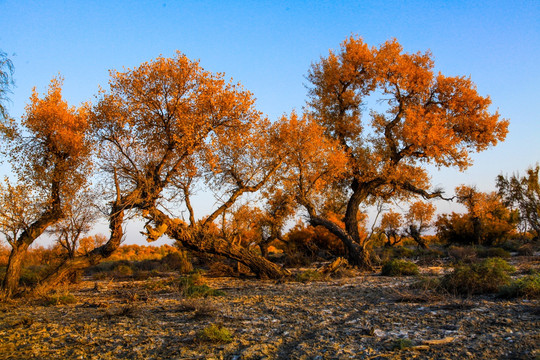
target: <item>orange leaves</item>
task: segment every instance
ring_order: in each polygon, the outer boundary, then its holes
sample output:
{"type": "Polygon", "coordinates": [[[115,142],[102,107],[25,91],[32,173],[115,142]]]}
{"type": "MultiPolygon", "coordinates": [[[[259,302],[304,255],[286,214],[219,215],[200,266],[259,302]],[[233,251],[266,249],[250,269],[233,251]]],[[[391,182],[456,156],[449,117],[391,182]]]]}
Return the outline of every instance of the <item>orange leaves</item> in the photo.
{"type": "Polygon", "coordinates": [[[9,132],[5,139],[9,141],[10,153],[10,162],[21,183],[31,187],[33,192],[39,189],[47,193],[42,200],[46,202],[54,201],[59,202],[58,196],[70,197],[81,185],[87,181],[88,171],[91,165],[90,156],[92,149],[92,144],[90,140],[87,110],[88,105],[84,105],[79,108],[71,107],[62,99],[61,89],[62,83],[62,78],[55,78],[51,82],[47,93],[41,99],[35,90],[34,90],[20,123],[22,130],[17,123],[13,123],[9,132]],[[50,196],[57,200],[45,199],[50,196]]]}
{"type": "Polygon", "coordinates": [[[289,188],[294,187],[300,198],[310,198],[319,193],[332,183],[340,179],[342,174],[346,167],[347,159],[343,150],[337,141],[324,136],[324,128],[307,116],[300,118],[293,112],[289,117],[283,117],[279,124],[277,141],[286,160],[287,170],[285,181],[289,188]]]}
{"type": "MultiPolygon", "coordinates": [[[[160,178],[167,182],[158,186],[162,189],[170,181],[171,177],[179,175],[186,158],[205,150],[206,145],[211,146],[212,136],[219,137],[224,131],[233,134],[247,124],[257,120],[259,115],[252,107],[254,100],[250,93],[233,84],[225,82],[220,74],[215,75],[203,70],[197,62],[190,61],[186,56],[178,52],[174,58],[160,57],[123,72],[111,71],[110,92],[102,94],[93,112],[93,122],[98,136],[109,149],[107,162],[121,170],[124,178],[132,178],[134,183],[141,184],[144,180],[139,178],[151,173],[155,179],[160,178]]],[[[218,166],[214,158],[212,166],[218,166]]],[[[199,161],[192,158],[191,163],[199,161]]],[[[191,166],[189,172],[193,175],[191,166]]]]}
{"type": "Polygon", "coordinates": [[[377,181],[384,187],[397,182],[406,183],[421,183],[421,189],[429,185],[420,166],[424,163],[431,163],[437,166],[455,166],[462,170],[471,164],[469,151],[481,151],[503,140],[507,133],[508,121],[500,118],[499,113],[489,113],[490,99],[479,95],[471,80],[464,77],[447,77],[433,74],[433,62],[431,52],[406,53],[396,39],[388,41],[376,48],[370,48],[359,38],[351,37],[343,42],[338,53],[330,52],[327,57],[312,65],[308,78],[313,86],[310,90],[310,104],[313,116],[324,129],[325,135],[337,140],[346,148],[349,157],[348,166],[357,180],[366,183],[377,181]],[[361,121],[362,112],[369,113],[370,121],[361,121]],[[414,173],[422,174],[419,179],[414,173]]]}
{"type": "Polygon", "coordinates": [[[62,99],[61,91],[62,79],[53,79],[50,84],[48,92],[43,99],[40,99],[35,89],[30,99],[30,103],[26,108],[26,115],[23,119],[22,123],[41,144],[50,155],[58,158],[67,157],[75,158],[88,152],[88,147],[86,142],[87,118],[84,110],[71,107],[62,99]]]}

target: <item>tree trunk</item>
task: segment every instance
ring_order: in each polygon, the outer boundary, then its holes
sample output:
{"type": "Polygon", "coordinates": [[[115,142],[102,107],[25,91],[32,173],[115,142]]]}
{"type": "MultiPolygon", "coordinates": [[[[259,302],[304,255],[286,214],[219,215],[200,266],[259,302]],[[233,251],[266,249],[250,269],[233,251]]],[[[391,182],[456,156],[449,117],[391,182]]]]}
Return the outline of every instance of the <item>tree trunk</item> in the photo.
{"type": "Polygon", "coordinates": [[[258,277],[262,279],[278,279],[290,275],[290,272],[283,268],[258,255],[250,250],[235,244],[231,244],[224,240],[214,235],[206,233],[204,229],[188,228],[186,224],[176,219],[170,219],[166,214],[155,208],[151,208],[149,213],[157,227],[166,226],[165,233],[172,238],[181,243],[184,247],[188,249],[205,253],[223,256],[237,261],[245,265],[258,277]]]}
{"type": "Polygon", "coordinates": [[[261,252],[261,256],[266,259],[268,259],[268,246],[267,242],[263,241],[264,242],[259,243],[259,247],[261,252]]]}
{"type": "Polygon", "coordinates": [[[350,265],[366,270],[373,270],[368,251],[365,247],[357,242],[355,242],[348,232],[331,221],[314,215],[310,215],[310,223],[313,227],[319,225],[324,227],[339,238],[343,242],[347,249],[347,259],[350,265]]]}
{"type": "MultiPolygon", "coordinates": [[[[52,208],[44,212],[41,217],[29,226],[12,245],[12,250],[9,258],[5,277],[2,286],[2,291],[4,292],[4,296],[9,297],[14,295],[18,288],[22,263],[22,258],[29,247],[48,227],[56,222],[62,217],[62,213],[60,209],[59,200],[58,200],[53,203],[52,208]]],[[[53,186],[53,192],[57,191],[55,186],[53,186]]]]}
{"type": "Polygon", "coordinates": [[[3,278],[2,288],[5,296],[9,298],[13,296],[18,289],[22,265],[23,257],[29,245],[23,244],[16,245],[12,249],[9,258],[4,279],[3,278]]]}
{"type": "Polygon", "coordinates": [[[428,249],[429,248],[425,241],[422,239],[420,230],[415,226],[414,225],[410,225],[409,228],[409,233],[410,235],[420,248],[424,249],[428,249]]]}

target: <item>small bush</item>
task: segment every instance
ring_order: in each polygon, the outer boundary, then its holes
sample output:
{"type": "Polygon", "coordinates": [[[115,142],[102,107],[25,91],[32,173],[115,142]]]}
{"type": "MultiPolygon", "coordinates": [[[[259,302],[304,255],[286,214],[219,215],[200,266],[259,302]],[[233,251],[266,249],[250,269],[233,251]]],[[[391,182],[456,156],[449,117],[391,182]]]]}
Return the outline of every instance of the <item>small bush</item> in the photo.
{"type": "Polygon", "coordinates": [[[177,252],[172,252],[165,256],[162,260],[165,267],[169,270],[177,271],[181,273],[181,274],[185,274],[189,273],[193,270],[193,266],[191,262],[188,257],[187,252],[183,251],[179,251],[177,252]]]}
{"type": "Polygon", "coordinates": [[[45,298],[43,302],[45,306],[53,306],[62,305],[73,304],[77,302],[76,298],[73,295],[69,294],[57,294],[53,295],[50,295],[45,298]]]}
{"type": "Polygon", "coordinates": [[[129,263],[123,264],[125,263],[120,263],[122,264],[119,264],[115,267],[114,272],[117,277],[129,277],[133,275],[134,271],[134,270],[129,263]]]}
{"type": "Polygon", "coordinates": [[[205,284],[203,285],[192,285],[185,287],[182,291],[183,295],[189,298],[200,297],[223,296],[226,294],[223,291],[212,288],[205,284]]]}
{"type": "Polygon", "coordinates": [[[507,259],[505,258],[510,258],[511,256],[510,252],[500,247],[495,247],[493,248],[489,248],[479,249],[477,252],[478,256],[482,258],[491,258],[495,257],[502,258],[507,259]]]}
{"type": "Polygon", "coordinates": [[[180,278],[178,284],[179,289],[185,297],[192,298],[199,297],[222,296],[226,294],[223,291],[214,289],[203,283],[201,276],[198,274],[193,274],[188,276],[180,278]]]}
{"type": "Polygon", "coordinates": [[[414,250],[411,249],[403,246],[397,246],[399,247],[392,248],[393,252],[393,257],[396,258],[409,258],[413,256],[414,254],[414,250]]]}
{"type": "Polygon", "coordinates": [[[533,256],[534,254],[534,249],[533,245],[529,243],[530,244],[524,244],[517,249],[518,254],[522,256],[533,256]]]}
{"type": "Polygon", "coordinates": [[[418,266],[411,262],[403,260],[395,259],[384,264],[382,268],[382,276],[398,276],[417,275],[419,272],[418,266]]]}
{"type": "Polygon", "coordinates": [[[21,285],[32,286],[37,284],[40,280],[44,278],[45,275],[50,268],[46,266],[32,265],[33,266],[26,267],[22,269],[20,278],[19,282],[21,285]]]}
{"type": "Polygon", "coordinates": [[[401,350],[413,347],[414,344],[413,343],[410,339],[406,338],[402,338],[395,341],[392,345],[392,350],[401,350]]]}
{"type": "Polygon", "coordinates": [[[430,248],[432,249],[419,249],[415,250],[414,255],[418,260],[417,264],[424,265],[430,265],[437,262],[439,260],[443,258],[444,256],[443,252],[436,249],[430,248]]]}
{"type": "Polygon", "coordinates": [[[325,278],[324,274],[321,273],[317,271],[311,270],[307,270],[300,273],[298,273],[295,277],[295,281],[306,283],[306,282],[319,281],[323,280],[325,278]]]}
{"type": "Polygon", "coordinates": [[[220,325],[213,324],[208,326],[197,333],[197,339],[200,341],[210,342],[217,343],[227,343],[231,342],[233,338],[231,332],[226,328],[220,325]]]}
{"type": "Polygon", "coordinates": [[[509,285],[502,287],[500,294],[500,296],[507,298],[523,297],[529,299],[540,299],[540,274],[535,274],[533,275],[529,275],[511,282],[509,285]]]}
{"type": "Polygon", "coordinates": [[[418,280],[411,284],[410,287],[411,289],[416,290],[428,291],[435,290],[439,290],[441,286],[441,282],[440,278],[436,277],[423,277],[423,276],[418,278],[418,280]]]}
{"type": "Polygon", "coordinates": [[[447,251],[448,255],[452,261],[457,262],[471,263],[475,261],[477,257],[477,253],[476,249],[470,246],[450,246],[447,251]]]}
{"type": "Polygon", "coordinates": [[[516,270],[504,260],[499,258],[488,258],[480,263],[471,265],[459,264],[455,266],[453,272],[444,276],[441,282],[441,287],[446,290],[454,294],[467,295],[490,293],[496,293],[501,287],[510,284],[510,273],[516,270]]]}
{"type": "Polygon", "coordinates": [[[153,280],[144,282],[143,287],[144,289],[155,292],[159,293],[174,292],[178,290],[178,285],[176,281],[171,279],[163,279],[158,280],[153,280]]]}

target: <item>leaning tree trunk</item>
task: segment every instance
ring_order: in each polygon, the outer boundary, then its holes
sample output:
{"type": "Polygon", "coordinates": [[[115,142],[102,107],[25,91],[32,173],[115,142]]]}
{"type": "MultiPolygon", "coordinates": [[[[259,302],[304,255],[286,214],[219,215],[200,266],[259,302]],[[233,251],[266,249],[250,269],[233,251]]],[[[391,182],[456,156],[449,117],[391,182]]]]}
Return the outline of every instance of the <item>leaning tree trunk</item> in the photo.
{"type": "Polygon", "coordinates": [[[4,279],[2,283],[2,289],[4,296],[9,297],[13,296],[17,291],[19,285],[22,263],[22,259],[29,246],[51,225],[60,219],[62,215],[60,208],[59,201],[55,201],[50,209],[43,213],[41,217],[29,226],[26,230],[22,232],[18,239],[12,244],[12,250],[8,262],[4,279]]]}
{"type": "Polygon", "coordinates": [[[413,239],[417,244],[420,248],[424,249],[428,249],[429,248],[426,242],[422,238],[419,230],[416,226],[412,225],[410,225],[409,228],[409,233],[413,239]]]}
{"type": "Polygon", "coordinates": [[[230,243],[219,237],[209,234],[202,229],[196,229],[188,228],[186,224],[176,219],[172,219],[158,209],[154,208],[149,210],[149,214],[158,229],[183,245],[185,248],[204,253],[223,256],[237,261],[245,265],[258,277],[264,279],[278,279],[290,275],[290,272],[285,269],[244,247],[230,243]]]}
{"type": "Polygon", "coordinates": [[[9,297],[13,296],[18,289],[22,265],[23,257],[29,246],[23,243],[18,245],[16,243],[10,254],[6,270],[6,273],[2,285],[4,296],[9,297]]]}
{"type": "Polygon", "coordinates": [[[350,234],[338,225],[331,221],[314,215],[310,215],[310,224],[313,226],[323,226],[342,241],[347,250],[347,259],[350,265],[354,266],[360,269],[372,271],[373,269],[369,253],[365,246],[354,240],[350,234]]]}

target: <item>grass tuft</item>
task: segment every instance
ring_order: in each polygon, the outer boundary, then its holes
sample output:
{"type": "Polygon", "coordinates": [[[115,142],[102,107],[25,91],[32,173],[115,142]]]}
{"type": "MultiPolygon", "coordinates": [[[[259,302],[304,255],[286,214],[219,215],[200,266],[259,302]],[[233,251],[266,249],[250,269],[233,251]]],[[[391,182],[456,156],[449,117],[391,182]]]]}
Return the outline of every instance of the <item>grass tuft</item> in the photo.
{"type": "Polygon", "coordinates": [[[221,325],[213,324],[203,329],[197,333],[197,339],[200,341],[216,343],[230,343],[233,339],[232,333],[226,328],[221,325]]]}

